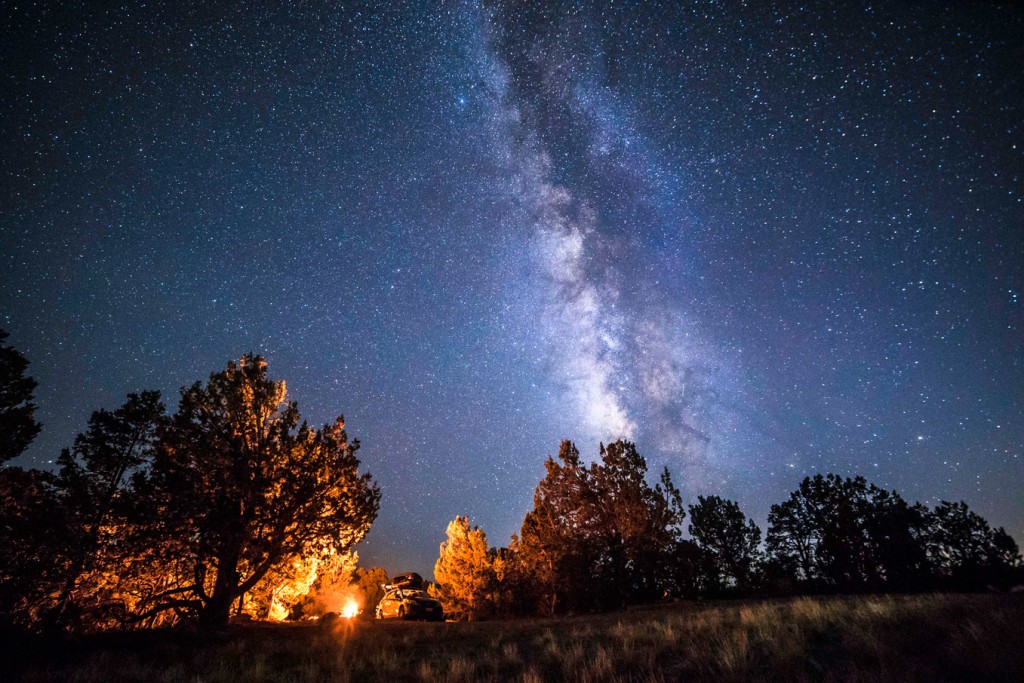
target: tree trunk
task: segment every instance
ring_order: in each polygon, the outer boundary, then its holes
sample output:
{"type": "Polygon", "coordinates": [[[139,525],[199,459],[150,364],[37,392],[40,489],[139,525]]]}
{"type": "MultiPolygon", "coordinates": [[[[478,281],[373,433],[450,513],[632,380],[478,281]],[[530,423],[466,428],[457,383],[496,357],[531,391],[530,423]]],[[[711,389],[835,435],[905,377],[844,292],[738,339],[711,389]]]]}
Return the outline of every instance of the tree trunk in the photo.
{"type": "Polygon", "coordinates": [[[203,606],[199,619],[200,626],[207,628],[216,628],[228,623],[232,604],[240,593],[239,586],[238,563],[241,552],[240,542],[235,541],[225,548],[218,558],[217,567],[217,575],[212,593],[209,599],[203,606]]]}
{"type": "Polygon", "coordinates": [[[199,618],[199,625],[204,628],[217,628],[226,625],[229,619],[231,606],[234,600],[234,596],[217,595],[216,592],[204,606],[199,618]]]}

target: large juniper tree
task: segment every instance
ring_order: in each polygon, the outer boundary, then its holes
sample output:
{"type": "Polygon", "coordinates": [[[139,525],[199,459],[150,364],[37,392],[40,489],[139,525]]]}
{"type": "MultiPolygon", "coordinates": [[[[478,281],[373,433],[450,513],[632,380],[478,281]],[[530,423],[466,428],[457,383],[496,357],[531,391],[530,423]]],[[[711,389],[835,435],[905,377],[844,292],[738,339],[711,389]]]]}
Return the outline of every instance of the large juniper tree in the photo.
{"type": "Polygon", "coordinates": [[[318,430],[301,421],[296,402],[287,402],[285,382],[269,379],[264,358],[250,355],[182,391],[179,409],[172,418],[153,465],[148,488],[167,557],[180,579],[176,586],[153,598],[152,610],[175,608],[197,615],[201,624],[215,625],[227,622],[232,602],[254,586],[276,565],[290,557],[346,552],[365,536],[376,516],[381,493],[369,474],[358,474],[357,441],[348,442],[342,417],[318,430]]]}

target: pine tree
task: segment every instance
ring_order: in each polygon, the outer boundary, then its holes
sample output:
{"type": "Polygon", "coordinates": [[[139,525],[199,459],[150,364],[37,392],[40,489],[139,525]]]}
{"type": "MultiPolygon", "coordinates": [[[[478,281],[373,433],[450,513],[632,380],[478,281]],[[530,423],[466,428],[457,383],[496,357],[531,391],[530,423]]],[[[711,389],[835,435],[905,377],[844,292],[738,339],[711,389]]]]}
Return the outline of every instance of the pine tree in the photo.
{"type": "Polygon", "coordinates": [[[572,441],[561,442],[557,461],[550,457],[545,461],[546,477],[539,482],[534,495],[534,505],[524,519],[519,536],[513,539],[512,548],[516,553],[524,572],[532,578],[537,599],[541,602],[540,611],[552,616],[557,611],[575,608],[579,595],[576,588],[587,580],[587,574],[592,564],[591,532],[595,507],[588,472],[581,462],[579,452],[572,441]]]}
{"type": "Polygon", "coordinates": [[[754,570],[759,559],[760,530],[754,522],[746,518],[737,503],[714,496],[706,497],[700,496],[696,505],[689,506],[690,516],[689,533],[708,560],[709,575],[706,580],[708,588],[717,592],[730,586],[744,591],[752,586],[754,570]]]}
{"type": "Polygon", "coordinates": [[[470,527],[468,517],[458,516],[447,526],[446,541],[441,544],[439,556],[434,568],[436,587],[431,588],[434,594],[444,605],[447,612],[462,613],[470,620],[492,615],[495,607],[495,599],[498,588],[498,576],[496,570],[497,554],[489,547],[484,531],[476,526],[470,527]]]}

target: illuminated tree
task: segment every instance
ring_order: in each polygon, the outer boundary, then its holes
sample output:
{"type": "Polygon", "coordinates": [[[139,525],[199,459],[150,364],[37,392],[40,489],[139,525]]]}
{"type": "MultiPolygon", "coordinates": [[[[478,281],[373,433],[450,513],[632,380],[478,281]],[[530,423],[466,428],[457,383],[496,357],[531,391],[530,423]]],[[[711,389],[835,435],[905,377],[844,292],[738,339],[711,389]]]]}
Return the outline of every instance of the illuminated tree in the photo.
{"type": "Polygon", "coordinates": [[[680,497],[666,469],[659,484],[652,487],[646,482],[647,464],[631,442],[619,441],[600,449],[600,460],[587,467],[582,464],[578,450],[570,441],[562,442],[557,461],[549,457],[545,464],[547,472],[535,491],[534,506],[524,520],[520,533],[511,546],[517,556],[517,566],[532,578],[544,613],[599,608],[658,597],[675,580],[679,546],[680,524],[684,516],[680,497]]]}
{"type": "Polygon", "coordinates": [[[546,475],[539,483],[534,493],[534,506],[526,515],[518,537],[513,539],[512,546],[524,570],[533,580],[538,598],[542,604],[541,611],[553,616],[560,609],[573,607],[579,593],[574,589],[585,576],[591,564],[591,539],[592,517],[595,507],[587,469],[581,464],[579,452],[572,441],[561,442],[557,461],[550,457],[545,461],[546,475]]]}
{"type": "Polygon", "coordinates": [[[597,607],[610,607],[659,597],[664,589],[664,578],[677,543],[684,514],[679,494],[672,482],[667,468],[663,471],[660,484],[652,487],[647,483],[647,463],[632,442],[620,440],[600,448],[600,460],[592,464],[589,472],[594,510],[589,517],[593,522],[592,534],[597,552],[593,574],[599,588],[597,607]]]}
{"type": "Polygon", "coordinates": [[[714,496],[705,497],[699,496],[697,505],[689,505],[690,521],[688,529],[693,539],[706,557],[710,575],[707,579],[709,588],[714,591],[732,587],[743,590],[751,588],[755,567],[759,558],[758,548],[761,540],[761,531],[753,521],[746,518],[737,503],[714,496]]]}
{"type": "MultiPolygon", "coordinates": [[[[131,563],[130,555],[136,552],[133,531],[140,522],[133,485],[133,476],[144,477],[167,419],[158,392],[148,391],[129,395],[125,404],[113,411],[102,410],[92,413],[87,431],[76,438],[73,448],[64,450],[57,462],[60,468],[56,483],[60,506],[73,530],[69,551],[67,576],[57,600],[58,608],[52,616],[55,622],[68,627],[84,607],[95,609],[118,601],[114,596],[125,565],[131,563]]],[[[88,621],[97,621],[99,616],[93,615],[88,621]]]]}
{"type": "Polygon", "coordinates": [[[489,547],[484,531],[475,526],[470,527],[468,517],[458,516],[449,524],[446,531],[447,540],[441,544],[439,556],[434,568],[435,586],[430,587],[433,593],[444,605],[447,612],[463,613],[470,621],[489,614],[493,611],[498,582],[497,553],[489,547]]]}
{"type": "Polygon", "coordinates": [[[34,418],[35,406],[33,400],[37,382],[24,374],[30,362],[15,348],[3,344],[9,335],[4,330],[0,330],[0,465],[20,455],[38,434],[41,426],[34,418]]]}
{"type": "Polygon", "coordinates": [[[358,558],[354,551],[339,553],[330,551],[321,555],[293,556],[273,567],[244,597],[241,611],[250,617],[275,621],[308,616],[321,616],[326,613],[340,611],[345,598],[353,593],[353,574],[358,558]]]}
{"type": "Polygon", "coordinates": [[[355,591],[361,597],[360,602],[364,614],[368,615],[373,614],[373,609],[385,595],[382,587],[390,582],[389,578],[385,570],[379,567],[373,567],[365,569],[357,567],[354,572],[355,591]]]}
{"type": "Polygon", "coordinates": [[[294,557],[348,552],[366,534],[377,514],[380,493],[369,474],[358,474],[357,441],[349,443],[342,418],[317,430],[300,421],[297,403],[286,401],[285,382],[269,380],[263,357],[249,355],[212,376],[207,381],[182,390],[179,410],[173,417],[152,469],[150,494],[161,531],[174,562],[189,567],[182,584],[152,598],[152,610],[181,609],[197,615],[202,625],[225,624],[234,600],[254,588],[271,570],[294,557]]]}

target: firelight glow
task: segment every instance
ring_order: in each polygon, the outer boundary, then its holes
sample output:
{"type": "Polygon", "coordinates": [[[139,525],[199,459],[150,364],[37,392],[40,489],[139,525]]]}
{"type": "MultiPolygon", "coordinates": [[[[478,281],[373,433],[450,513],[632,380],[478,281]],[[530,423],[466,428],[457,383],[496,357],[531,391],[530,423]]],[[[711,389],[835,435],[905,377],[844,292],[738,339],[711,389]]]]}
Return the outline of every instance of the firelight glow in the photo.
{"type": "Polygon", "coordinates": [[[345,618],[351,619],[357,616],[359,611],[358,603],[353,599],[350,598],[345,604],[342,610],[341,615],[345,618]]]}

